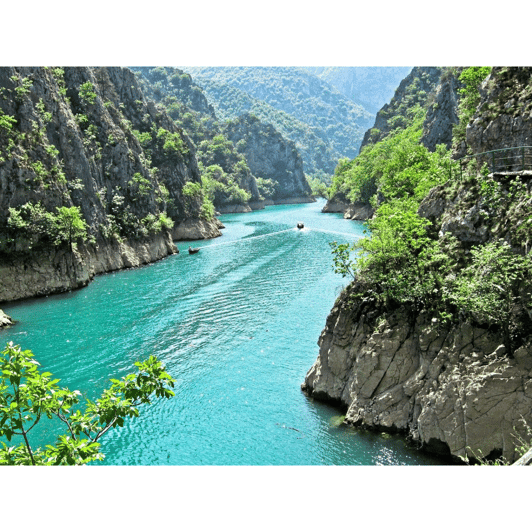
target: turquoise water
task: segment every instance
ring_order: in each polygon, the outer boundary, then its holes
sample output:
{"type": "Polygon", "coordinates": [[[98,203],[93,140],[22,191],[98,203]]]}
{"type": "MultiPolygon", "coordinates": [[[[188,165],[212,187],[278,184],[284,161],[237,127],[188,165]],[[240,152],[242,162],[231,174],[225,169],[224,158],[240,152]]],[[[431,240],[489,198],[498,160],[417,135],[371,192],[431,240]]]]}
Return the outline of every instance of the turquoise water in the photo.
{"type": "MultiPolygon", "coordinates": [[[[339,424],[340,411],[304,396],[299,387],[318,354],[317,340],[334,301],[347,281],[332,272],[329,241],[348,242],[362,236],[362,224],[345,220],[338,214],[321,214],[322,201],[314,204],[276,206],[252,213],[221,216],[226,228],[222,237],[208,241],[177,243],[181,253],[142,268],[98,276],[89,286],[78,291],[2,306],[18,322],[16,327],[0,332],[0,345],[10,341],[32,350],[44,369],[61,379],[61,383],[94,399],[109,383],[108,379],[132,372],[134,362],[154,354],[161,358],[176,381],[176,396],[170,400],[158,400],[141,410],[141,416],[108,433],[102,441],[107,465],[265,465],[436,464],[441,462],[412,448],[400,437],[360,431],[339,424]],[[202,248],[199,254],[190,255],[186,252],[189,245],[202,248]],[[298,221],[304,222],[305,230],[294,229],[298,221]]],[[[44,443],[55,427],[50,425],[32,434],[34,444],[44,443]]]]}

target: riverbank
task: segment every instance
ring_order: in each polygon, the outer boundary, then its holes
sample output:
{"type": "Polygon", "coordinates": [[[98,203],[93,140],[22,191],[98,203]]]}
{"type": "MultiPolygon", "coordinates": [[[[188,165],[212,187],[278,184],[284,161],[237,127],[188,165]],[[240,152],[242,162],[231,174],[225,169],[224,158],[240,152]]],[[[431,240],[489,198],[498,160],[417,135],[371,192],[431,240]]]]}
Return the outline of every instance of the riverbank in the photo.
{"type": "Polygon", "coordinates": [[[176,398],[162,407],[155,405],[110,434],[104,441],[107,465],[274,465],[439,464],[441,460],[419,452],[400,436],[384,437],[340,424],[341,411],[308,398],[300,390],[301,381],[317,354],[316,340],[345,280],[332,271],[329,241],[350,242],[362,235],[363,224],[346,220],[340,215],[320,213],[324,201],[307,204],[273,206],[246,214],[228,214],[220,217],[226,227],[220,238],[189,243],[202,249],[197,255],[178,253],[149,266],[97,276],[84,290],[2,305],[5,312],[17,319],[17,325],[0,333],[1,343],[11,340],[32,350],[41,364],[66,385],[94,398],[105,385],[109,376],[128,373],[135,361],[156,353],[177,381],[176,398]],[[304,221],[305,231],[295,229],[298,221],[304,221]]]}

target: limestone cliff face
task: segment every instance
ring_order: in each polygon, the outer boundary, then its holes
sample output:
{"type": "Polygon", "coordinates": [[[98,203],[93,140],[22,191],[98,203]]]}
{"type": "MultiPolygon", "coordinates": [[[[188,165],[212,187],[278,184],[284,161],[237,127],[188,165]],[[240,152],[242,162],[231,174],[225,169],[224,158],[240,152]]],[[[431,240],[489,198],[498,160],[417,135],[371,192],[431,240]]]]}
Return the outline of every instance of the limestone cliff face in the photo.
{"type": "Polygon", "coordinates": [[[272,180],[277,183],[275,194],[271,198],[275,203],[290,199],[298,201],[310,202],[314,201],[311,190],[304,173],[302,160],[293,142],[286,139],[270,125],[262,123],[255,115],[244,115],[227,124],[225,128],[225,133],[245,157],[250,169],[254,176],[272,180]]]}
{"type": "MultiPolygon", "coordinates": [[[[192,199],[184,199],[182,189],[187,182],[198,182],[200,178],[193,146],[185,134],[175,126],[169,117],[144,96],[132,72],[124,68],[0,68],[0,231],[0,302],[66,290],[84,285],[97,273],[146,263],[176,252],[167,220],[175,222],[172,231],[177,232],[181,223],[195,219],[199,222],[200,205],[192,199]],[[45,231],[30,235],[17,232],[10,209],[19,209],[25,205],[31,210],[39,206],[44,212],[54,214],[59,207],[78,207],[82,218],[88,225],[88,238],[72,249],[64,243],[57,246],[45,231]]],[[[219,233],[218,228],[213,228],[212,237],[219,233]]]]}
{"type": "Polygon", "coordinates": [[[481,100],[476,112],[466,129],[466,141],[473,154],[498,149],[532,145],[532,69],[528,67],[493,67],[490,74],[480,87],[481,100]]]}
{"type": "Polygon", "coordinates": [[[322,208],[322,212],[327,213],[343,213],[344,219],[348,219],[362,221],[370,219],[373,215],[375,211],[371,205],[363,202],[351,202],[341,192],[336,194],[333,198],[328,199],[326,205],[322,208]]]}
{"type": "MultiPolygon", "coordinates": [[[[345,422],[378,430],[403,432],[428,450],[450,454],[457,459],[466,460],[501,455],[509,461],[515,461],[520,441],[530,441],[527,427],[532,427],[532,316],[531,295],[522,284],[513,309],[513,318],[518,317],[520,325],[511,341],[513,353],[509,353],[502,331],[481,323],[467,322],[458,316],[453,325],[443,325],[429,307],[414,315],[408,307],[380,307],[360,280],[345,290],[331,311],[319,341],[320,350],[316,363],[309,371],[301,387],[315,398],[335,402],[347,410],[345,422]],[[363,299],[352,297],[363,292],[363,299]]],[[[455,237],[458,252],[467,257],[473,246],[501,239],[509,244],[514,252],[524,255],[530,252],[532,208],[532,183],[527,175],[520,175],[516,182],[503,175],[495,175],[489,193],[485,189],[487,182],[475,178],[433,188],[421,203],[417,214],[428,219],[435,238],[455,237]]],[[[495,69],[482,86],[482,99],[467,129],[467,142],[473,153],[529,143],[532,136],[532,123],[528,118],[532,104],[529,94],[532,69],[495,69]]],[[[449,79],[446,99],[452,103],[455,82],[449,79]]]]}
{"type": "Polygon", "coordinates": [[[389,104],[385,104],[377,114],[374,126],[365,133],[360,149],[360,152],[366,146],[377,142],[385,137],[389,132],[398,127],[402,127],[407,121],[407,111],[416,104],[426,105],[429,96],[436,88],[439,82],[442,71],[441,67],[414,67],[410,73],[401,82],[389,104]]]}
{"type": "Polygon", "coordinates": [[[353,306],[348,296],[357,289],[356,285],[342,295],[332,310],[319,340],[320,350],[317,360],[306,376],[303,389],[316,398],[340,404],[347,410],[346,423],[379,430],[404,432],[428,450],[462,459],[487,457],[493,452],[502,452],[503,457],[511,461],[516,459],[515,447],[519,445],[519,439],[527,436],[525,423],[532,427],[532,346],[530,342],[516,351],[512,360],[507,357],[498,337],[486,329],[474,327],[465,323],[450,329],[443,327],[428,315],[421,314],[414,322],[400,310],[384,314],[364,303],[353,306]]]}

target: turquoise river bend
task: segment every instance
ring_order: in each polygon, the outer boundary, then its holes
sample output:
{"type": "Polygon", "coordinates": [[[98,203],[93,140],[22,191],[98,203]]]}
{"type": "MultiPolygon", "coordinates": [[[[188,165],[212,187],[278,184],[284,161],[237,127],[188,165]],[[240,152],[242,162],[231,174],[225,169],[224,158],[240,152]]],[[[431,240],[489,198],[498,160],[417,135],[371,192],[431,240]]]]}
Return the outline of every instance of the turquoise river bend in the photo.
{"type": "MultiPolygon", "coordinates": [[[[43,368],[61,379],[61,384],[94,398],[109,384],[108,379],[134,371],[133,362],[154,353],[161,358],[176,381],[176,396],[170,400],[158,400],[141,411],[141,416],[108,433],[102,443],[106,465],[269,465],[436,464],[441,462],[414,449],[401,438],[361,431],[341,425],[340,411],[307,398],[299,388],[318,353],[317,341],[328,314],[346,280],[333,272],[329,241],[348,242],[362,235],[362,224],[343,219],[339,214],[321,214],[322,201],[313,204],[276,206],[248,214],[225,215],[220,218],[227,227],[220,238],[190,244],[202,248],[196,255],[186,253],[189,243],[178,243],[181,253],[145,267],[99,276],[86,288],[70,293],[3,305],[3,310],[19,321],[15,327],[0,332],[2,346],[11,341],[33,351],[43,368]],[[305,222],[305,230],[296,230],[297,221],[305,222]]],[[[44,444],[56,428],[51,424],[33,435],[33,444],[44,444]]]]}

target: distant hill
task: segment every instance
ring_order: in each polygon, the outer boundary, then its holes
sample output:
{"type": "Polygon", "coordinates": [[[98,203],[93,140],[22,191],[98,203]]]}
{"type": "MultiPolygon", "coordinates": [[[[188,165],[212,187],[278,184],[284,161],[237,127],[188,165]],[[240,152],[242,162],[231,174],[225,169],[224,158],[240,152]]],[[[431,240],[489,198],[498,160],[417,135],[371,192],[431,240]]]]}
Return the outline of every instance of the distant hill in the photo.
{"type": "Polygon", "coordinates": [[[329,174],[333,172],[338,160],[342,157],[353,157],[357,154],[365,131],[373,123],[374,115],[342,94],[328,82],[302,68],[292,67],[180,67],[191,74],[195,83],[201,86],[219,119],[233,119],[246,113],[256,114],[262,121],[271,124],[286,137],[294,141],[303,158],[306,173],[311,175],[322,172],[329,174]]]}
{"type": "Polygon", "coordinates": [[[411,71],[413,67],[303,67],[307,71],[332,85],[341,93],[373,114],[377,113],[383,105],[389,102],[399,84],[411,71]]]}

